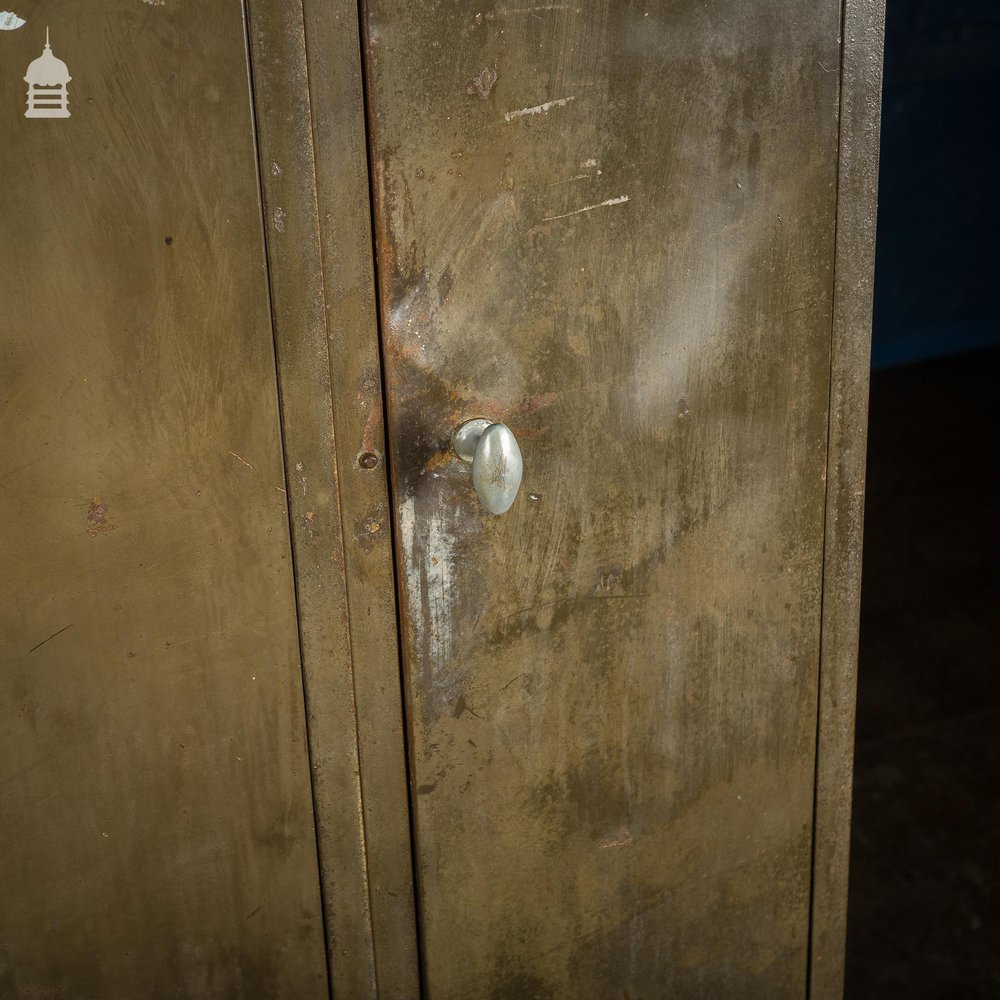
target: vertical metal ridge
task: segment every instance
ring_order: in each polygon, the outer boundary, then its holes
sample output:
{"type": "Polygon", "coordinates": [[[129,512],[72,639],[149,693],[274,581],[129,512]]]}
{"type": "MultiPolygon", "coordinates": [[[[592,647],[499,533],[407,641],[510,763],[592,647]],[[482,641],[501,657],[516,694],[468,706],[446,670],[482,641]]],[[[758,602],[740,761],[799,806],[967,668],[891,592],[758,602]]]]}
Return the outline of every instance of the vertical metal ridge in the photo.
{"type": "MultiPolygon", "coordinates": [[[[270,83],[285,99],[296,94],[299,100],[279,102],[292,110],[280,118],[291,131],[286,135],[261,108],[260,94],[266,69],[254,75],[254,101],[258,154],[284,452],[286,493],[295,564],[295,580],[320,882],[327,953],[328,982],[331,995],[376,996],[374,938],[361,772],[354,658],[347,593],[345,532],[332,384],[318,398],[313,369],[314,353],[330,373],[329,341],[315,162],[313,114],[306,88],[308,73],[304,10],[301,1],[290,11],[269,8],[259,19],[276,31],[249,31],[250,66],[266,60],[257,48],[277,38],[270,83]],[[301,453],[308,446],[315,450],[309,474],[321,480],[318,498],[327,490],[333,501],[321,513],[337,537],[321,543],[324,554],[332,544],[339,555],[331,569],[304,553],[302,518],[292,452],[301,453]],[[280,232],[297,230],[302,241],[289,250],[276,249],[268,219],[271,211],[283,213],[280,232]],[[340,820],[348,813],[323,799],[344,794],[347,785],[354,805],[346,825],[340,820]],[[342,756],[337,730],[352,725],[350,758],[342,756]],[[299,419],[297,449],[291,448],[289,422],[299,419]],[[280,290],[287,313],[281,317],[275,303],[280,290]],[[278,180],[282,179],[281,205],[271,189],[278,180]],[[338,682],[343,686],[341,701],[331,695],[338,682]],[[321,673],[328,683],[316,684],[321,673]]],[[[248,10],[248,25],[253,28],[253,14],[248,10]]]]}
{"type": "Polygon", "coordinates": [[[391,492],[386,455],[384,373],[379,347],[379,313],[365,99],[361,12],[355,0],[321,4],[305,0],[303,7],[317,213],[328,333],[327,374],[332,394],[344,545],[344,576],[351,643],[358,758],[367,862],[375,995],[396,1000],[411,1000],[419,990],[419,952],[412,863],[413,847],[406,759],[405,708],[400,678],[400,643],[391,492]]]}
{"type": "Polygon", "coordinates": [[[405,734],[404,749],[411,844],[411,866],[414,895],[414,909],[417,944],[417,963],[421,996],[430,996],[424,960],[424,934],[421,902],[417,827],[410,750],[413,735],[405,688],[404,597],[400,577],[403,554],[398,541],[398,526],[396,516],[397,487],[389,440],[392,424],[390,417],[390,396],[385,354],[383,314],[383,281],[381,259],[377,238],[378,229],[376,216],[380,200],[373,156],[375,127],[372,106],[370,71],[367,48],[369,14],[367,0],[358,0],[360,54],[366,142],[373,268],[375,281],[375,303],[378,337],[378,350],[382,380],[383,421],[386,437],[386,461],[393,560],[393,571],[397,612],[397,642],[399,657],[399,682],[405,734]]]}
{"type": "MultiPolygon", "coordinates": [[[[274,345],[273,358],[274,385],[279,416],[278,431],[286,499],[290,486],[287,464],[287,452],[282,391],[278,370],[277,320],[274,304],[270,238],[266,218],[263,161],[260,137],[259,114],[251,32],[250,0],[243,0],[242,6],[253,141],[256,152],[256,171],[266,279],[266,294],[271,323],[272,341],[274,345]]],[[[324,860],[317,823],[317,795],[315,775],[312,766],[312,729],[309,718],[309,685],[304,663],[301,622],[297,543],[293,529],[290,504],[286,504],[291,568],[296,611],[296,625],[299,653],[299,665],[304,701],[303,711],[309,764],[309,780],[316,858],[321,922],[327,961],[326,977],[327,995],[333,1000],[333,985],[330,966],[330,929],[327,917],[327,896],[323,876],[324,860]]]]}

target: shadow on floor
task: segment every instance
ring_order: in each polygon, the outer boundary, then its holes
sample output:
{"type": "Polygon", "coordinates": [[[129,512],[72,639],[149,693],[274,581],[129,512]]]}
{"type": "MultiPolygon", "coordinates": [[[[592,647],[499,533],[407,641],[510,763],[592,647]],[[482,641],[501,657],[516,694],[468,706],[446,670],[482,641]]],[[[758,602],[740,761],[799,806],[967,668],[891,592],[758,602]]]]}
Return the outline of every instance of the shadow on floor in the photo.
{"type": "Polygon", "coordinates": [[[847,961],[847,1000],[1000,999],[1000,570],[1000,351],[934,361],[874,373],[872,384],[847,961]]]}

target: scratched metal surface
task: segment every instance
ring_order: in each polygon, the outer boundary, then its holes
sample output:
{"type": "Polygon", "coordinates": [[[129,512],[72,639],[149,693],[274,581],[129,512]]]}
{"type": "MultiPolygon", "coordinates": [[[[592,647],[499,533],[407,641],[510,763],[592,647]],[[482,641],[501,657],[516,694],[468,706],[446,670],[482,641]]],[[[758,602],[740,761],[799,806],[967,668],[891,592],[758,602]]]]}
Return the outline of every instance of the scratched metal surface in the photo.
{"type": "Polygon", "coordinates": [[[640,6],[631,3],[479,5],[368,0],[365,29],[385,356],[425,977],[431,1000],[479,998],[803,997],[806,985],[836,185],[839,3],[769,0],[640,6]],[[478,509],[466,466],[448,453],[453,427],[474,415],[503,420],[517,433],[525,457],[525,489],[509,514],[495,519],[478,509]]]}
{"type": "Polygon", "coordinates": [[[0,996],[6,998],[327,997],[327,988],[269,311],[241,4],[25,3],[26,27],[0,34],[0,174],[3,184],[0,254],[0,437],[4,457],[0,509],[4,533],[0,599],[0,996]],[[48,24],[55,53],[70,67],[70,119],[24,120],[22,71],[40,53],[48,24]]]}

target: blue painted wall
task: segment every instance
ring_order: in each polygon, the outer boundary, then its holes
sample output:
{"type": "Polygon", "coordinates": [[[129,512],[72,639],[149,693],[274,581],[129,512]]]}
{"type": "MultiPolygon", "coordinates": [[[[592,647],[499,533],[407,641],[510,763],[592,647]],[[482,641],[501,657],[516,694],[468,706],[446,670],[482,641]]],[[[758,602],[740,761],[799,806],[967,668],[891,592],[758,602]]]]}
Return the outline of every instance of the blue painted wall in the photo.
{"type": "Polygon", "coordinates": [[[883,367],[1000,344],[1000,0],[887,0],[885,66],[872,365],[883,367]]]}

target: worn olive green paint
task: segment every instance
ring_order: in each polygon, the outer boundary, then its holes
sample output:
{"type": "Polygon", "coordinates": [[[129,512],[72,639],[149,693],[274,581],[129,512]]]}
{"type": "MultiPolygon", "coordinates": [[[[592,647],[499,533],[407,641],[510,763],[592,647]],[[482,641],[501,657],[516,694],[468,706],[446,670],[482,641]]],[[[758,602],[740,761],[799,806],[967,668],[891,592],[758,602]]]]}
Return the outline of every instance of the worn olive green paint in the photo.
{"type": "Polygon", "coordinates": [[[802,997],[806,993],[837,176],[840,8],[835,2],[693,3],[644,8],[624,2],[466,6],[369,0],[365,25],[382,307],[425,975],[429,998],[802,997]],[[516,433],[525,455],[525,487],[511,511],[498,519],[483,513],[448,439],[459,422],[474,415],[505,421],[516,433]]]}
{"type": "Polygon", "coordinates": [[[859,618],[872,296],[874,273],[884,0],[845,0],[844,13],[837,227],[830,424],[816,804],[810,986],[812,1000],[838,1000],[843,995],[857,654],[859,618]]]}
{"type": "Polygon", "coordinates": [[[0,438],[4,457],[0,515],[4,530],[0,601],[0,995],[6,998],[327,997],[327,986],[266,277],[242,8],[236,0],[198,5],[54,1],[25,11],[29,25],[0,37],[0,175],[3,179],[0,251],[0,438]],[[43,45],[45,24],[71,73],[69,120],[24,120],[21,74],[43,45]]]}

